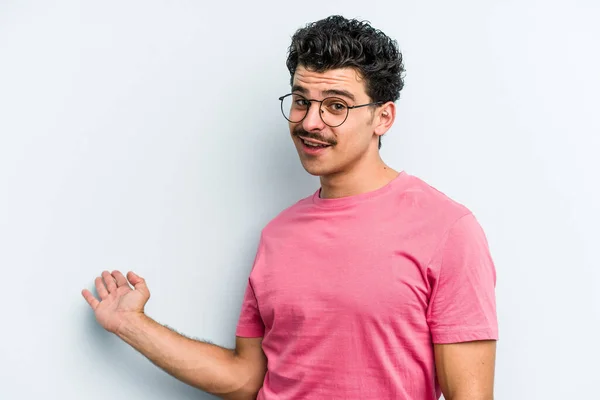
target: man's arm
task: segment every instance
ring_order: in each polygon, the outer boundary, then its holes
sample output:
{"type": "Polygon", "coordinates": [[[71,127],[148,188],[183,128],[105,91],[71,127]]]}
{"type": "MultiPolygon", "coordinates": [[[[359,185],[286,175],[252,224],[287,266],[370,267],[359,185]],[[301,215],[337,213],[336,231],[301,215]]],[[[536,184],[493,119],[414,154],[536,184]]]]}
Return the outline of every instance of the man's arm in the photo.
{"type": "Polygon", "coordinates": [[[262,338],[236,338],[236,349],[232,350],[185,337],[159,324],[144,314],[140,315],[124,324],[116,334],[156,365],[176,378],[192,386],[225,399],[254,399],[262,385],[266,369],[266,360],[261,346],[262,338]]]}
{"type": "Polygon", "coordinates": [[[156,322],[144,314],[144,306],[150,297],[150,293],[144,279],[131,272],[125,277],[118,270],[111,273],[105,271],[95,282],[100,301],[94,297],[90,291],[86,289],[81,292],[94,311],[98,322],[108,331],[114,333],[159,367],[181,381],[222,398],[236,400],[255,399],[264,379],[267,363],[262,347],[262,338],[245,338],[237,337],[235,350],[226,349],[215,345],[187,338],[156,322]],[[134,289],[129,286],[130,281],[134,289]]]}
{"type": "Polygon", "coordinates": [[[437,373],[437,377],[446,400],[493,400],[496,348],[496,340],[487,340],[448,344],[434,344],[435,362],[437,373]]]}

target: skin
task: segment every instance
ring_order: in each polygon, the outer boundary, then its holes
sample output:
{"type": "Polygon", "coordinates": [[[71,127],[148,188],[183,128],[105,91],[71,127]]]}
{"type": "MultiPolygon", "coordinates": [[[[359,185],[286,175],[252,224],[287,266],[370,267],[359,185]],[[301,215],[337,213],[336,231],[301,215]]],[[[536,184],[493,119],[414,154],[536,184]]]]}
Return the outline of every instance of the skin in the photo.
{"type": "Polygon", "coordinates": [[[496,341],[476,341],[452,344],[434,344],[435,362],[438,380],[446,400],[493,400],[496,346],[496,341]]]}
{"type": "MultiPolygon", "coordinates": [[[[82,295],[94,311],[98,323],[108,331],[114,333],[168,373],[184,382],[225,399],[254,399],[262,384],[267,368],[267,361],[261,346],[262,338],[236,338],[236,348],[232,350],[187,338],[159,324],[144,314],[144,307],[151,294],[144,279],[130,271],[126,277],[119,271],[104,272],[95,282],[99,300],[89,290],[83,290],[82,295]]],[[[378,151],[378,139],[390,129],[396,116],[396,108],[392,101],[375,107],[364,107],[350,110],[347,120],[341,126],[333,128],[324,124],[319,115],[318,103],[313,103],[306,118],[298,123],[289,123],[290,133],[303,167],[308,173],[320,177],[322,198],[339,198],[375,190],[389,183],[399,174],[383,162],[378,151]],[[314,155],[304,152],[301,138],[321,144],[335,144],[314,155]]],[[[437,377],[446,400],[493,400],[494,371],[496,348],[495,340],[450,344],[434,344],[434,349],[437,377]]],[[[343,91],[348,95],[336,94],[352,106],[373,102],[366,93],[364,81],[354,69],[348,68],[317,72],[299,66],[294,76],[293,91],[311,99],[321,99],[330,95],[330,90],[343,91]]]]}

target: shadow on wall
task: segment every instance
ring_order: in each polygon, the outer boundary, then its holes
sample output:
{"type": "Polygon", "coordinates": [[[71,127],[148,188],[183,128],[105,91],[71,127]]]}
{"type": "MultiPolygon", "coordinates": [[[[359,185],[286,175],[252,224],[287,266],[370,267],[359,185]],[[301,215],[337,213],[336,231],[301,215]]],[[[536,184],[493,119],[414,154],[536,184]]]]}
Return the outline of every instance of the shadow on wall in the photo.
{"type": "Polygon", "coordinates": [[[271,183],[266,188],[269,193],[270,197],[276,200],[276,204],[281,207],[280,211],[301,199],[313,194],[319,186],[319,182],[318,177],[314,177],[304,170],[301,163],[288,129],[287,124],[281,125],[277,124],[277,128],[271,128],[273,135],[277,137],[277,140],[273,140],[269,153],[269,157],[265,159],[263,163],[259,165],[256,173],[264,174],[266,180],[271,183]]]}

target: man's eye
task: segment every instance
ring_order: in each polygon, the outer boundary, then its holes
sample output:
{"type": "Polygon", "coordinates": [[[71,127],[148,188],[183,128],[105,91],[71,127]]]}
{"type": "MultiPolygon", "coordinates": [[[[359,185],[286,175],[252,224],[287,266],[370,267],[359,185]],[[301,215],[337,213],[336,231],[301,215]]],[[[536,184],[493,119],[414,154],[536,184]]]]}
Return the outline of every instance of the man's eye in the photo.
{"type": "Polygon", "coordinates": [[[347,108],[346,104],[342,102],[331,102],[326,104],[326,109],[331,113],[340,114],[346,112],[346,108],[347,108]]]}

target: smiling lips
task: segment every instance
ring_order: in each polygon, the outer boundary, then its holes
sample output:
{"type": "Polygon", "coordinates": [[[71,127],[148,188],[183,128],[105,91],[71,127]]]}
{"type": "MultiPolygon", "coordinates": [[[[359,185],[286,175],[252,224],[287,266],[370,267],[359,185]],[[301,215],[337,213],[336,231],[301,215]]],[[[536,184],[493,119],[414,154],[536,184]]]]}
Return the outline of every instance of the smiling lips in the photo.
{"type": "Polygon", "coordinates": [[[324,148],[329,147],[332,145],[331,144],[320,141],[299,136],[300,139],[305,146],[315,148],[324,148]]]}

